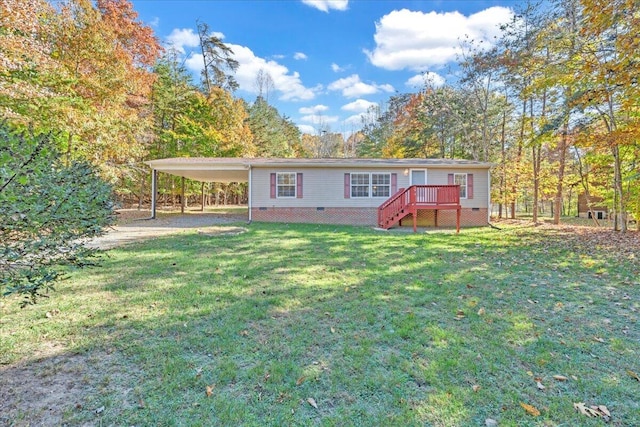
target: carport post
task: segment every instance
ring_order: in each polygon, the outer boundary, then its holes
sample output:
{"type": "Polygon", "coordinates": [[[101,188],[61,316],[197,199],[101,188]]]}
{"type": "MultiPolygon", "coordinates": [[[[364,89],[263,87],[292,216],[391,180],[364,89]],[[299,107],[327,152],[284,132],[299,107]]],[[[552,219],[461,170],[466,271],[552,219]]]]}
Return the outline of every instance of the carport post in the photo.
{"type": "Polygon", "coordinates": [[[151,218],[149,219],[156,219],[156,215],[157,193],[157,171],[156,169],[152,169],[151,198],[151,218]]]}
{"type": "Polygon", "coordinates": [[[251,166],[249,166],[248,177],[248,221],[251,222],[252,220],[252,201],[251,192],[252,174],[252,170],[251,166]]]}

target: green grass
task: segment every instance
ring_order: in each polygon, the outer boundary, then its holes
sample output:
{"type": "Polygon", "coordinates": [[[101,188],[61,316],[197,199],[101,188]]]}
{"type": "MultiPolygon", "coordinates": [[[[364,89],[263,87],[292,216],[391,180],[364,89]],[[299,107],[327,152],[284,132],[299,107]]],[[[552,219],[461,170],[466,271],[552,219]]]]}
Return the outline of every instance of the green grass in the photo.
{"type": "Polygon", "coordinates": [[[40,305],[19,310],[17,300],[5,299],[0,310],[0,363],[6,365],[27,360],[47,343],[59,344],[67,354],[82,354],[106,366],[98,377],[86,376],[91,390],[75,408],[70,402],[64,421],[73,425],[99,420],[103,425],[222,426],[235,425],[258,426],[309,425],[332,426],[483,426],[487,417],[497,420],[500,426],[601,426],[602,419],[591,419],[574,411],[573,402],[607,406],[612,414],[611,426],[640,425],[640,383],[627,372],[640,373],[640,329],[638,325],[640,254],[580,246],[564,235],[534,228],[464,229],[459,235],[448,233],[409,234],[376,232],[366,228],[334,226],[252,224],[246,234],[214,237],[195,234],[161,238],[109,252],[101,267],[75,273],[40,305]],[[542,413],[537,417],[527,414],[520,404],[534,405],[542,413]],[[568,381],[554,380],[553,375],[564,375],[568,381]],[[53,318],[43,313],[60,310],[53,318]],[[307,403],[313,397],[319,409],[307,403]],[[105,406],[98,416],[93,410],[105,406]],[[536,380],[546,388],[539,391],[536,380]]]}

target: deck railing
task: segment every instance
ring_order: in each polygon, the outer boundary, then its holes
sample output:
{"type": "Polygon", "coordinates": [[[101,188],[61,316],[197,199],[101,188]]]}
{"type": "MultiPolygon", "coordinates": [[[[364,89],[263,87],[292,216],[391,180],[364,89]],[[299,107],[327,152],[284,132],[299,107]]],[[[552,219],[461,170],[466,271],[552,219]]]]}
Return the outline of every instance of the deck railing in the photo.
{"type": "Polygon", "coordinates": [[[418,209],[460,209],[460,185],[414,185],[405,189],[401,189],[381,205],[378,209],[378,225],[383,228],[389,228],[406,216],[412,213],[415,215],[418,209]]]}

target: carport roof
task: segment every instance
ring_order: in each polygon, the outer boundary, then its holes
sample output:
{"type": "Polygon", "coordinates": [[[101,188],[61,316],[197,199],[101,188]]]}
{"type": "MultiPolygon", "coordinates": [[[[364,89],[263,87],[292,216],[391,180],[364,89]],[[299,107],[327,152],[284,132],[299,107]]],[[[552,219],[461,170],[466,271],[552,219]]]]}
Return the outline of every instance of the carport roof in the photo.
{"type": "Polygon", "coordinates": [[[396,167],[415,168],[440,168],[461,167],[483,169],[489,169],[493,164],[471,160],[449,159],[374,159],[352,158],[326,158],[320,159],[298,158],[220,158],[184,157],[182,158],[170,158],[147,161],[146,164],[157,171],[205,182],[248,182],[249,169],[263,167],[293,167],[316,168],[346,168],[396,167]]]}

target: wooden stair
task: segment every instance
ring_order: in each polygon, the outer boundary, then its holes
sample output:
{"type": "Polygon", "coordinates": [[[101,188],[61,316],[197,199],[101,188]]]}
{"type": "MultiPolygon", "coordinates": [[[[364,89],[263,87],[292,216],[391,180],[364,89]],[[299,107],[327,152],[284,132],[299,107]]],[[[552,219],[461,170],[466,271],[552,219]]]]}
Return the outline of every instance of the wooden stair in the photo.
{"type": "Polygon", "coordinates": [[[461,188],[457,185],[414,185],[405,189],[401,188],[378,208],[378,226],[384,229],[388,229],[394,226],[407,216],[412,215],[414,232],[417,231],[417,214],[420,209],[428,209],[435,210],[435,224],[437,228],[437,214],[438,210],[447,209],[454,209],[457,211],[456,220],[456,229],[458,233],[460,229],[460,218],[461,210],[459,193],[461,188]]]}

